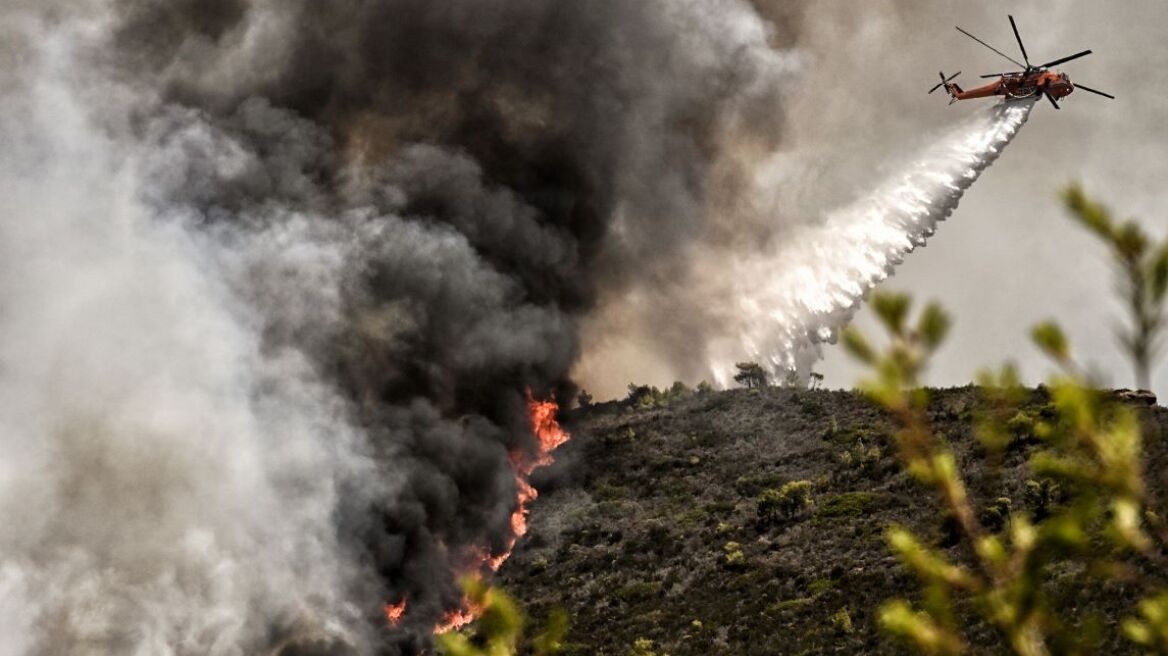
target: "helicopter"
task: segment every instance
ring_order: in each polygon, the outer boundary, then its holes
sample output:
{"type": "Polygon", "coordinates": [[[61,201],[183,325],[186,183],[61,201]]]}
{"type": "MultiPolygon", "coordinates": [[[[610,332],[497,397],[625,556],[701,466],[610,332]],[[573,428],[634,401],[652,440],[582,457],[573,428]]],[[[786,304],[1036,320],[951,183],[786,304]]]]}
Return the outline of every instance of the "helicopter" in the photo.
{"type": "Polygon", "coordinates": [[[930,94],[942,87],[948,92],[951,104],[959,100],[997,96],[1004,96],[1008,101],[1044,95],[1056,109],[1060,109],[1057,99],[1065,98],[1075,90],[1079,89],[1111,99],[1116,99],[1113,95],[1079,84],[1071,82],[1066,74],[1050,69],[1054,66],[1091,54],[1093,50],[1086,50],[1036,66],[1031,64],[1013,16],[1009,15],[1009,20],[1021,51],[1024,63],[1018,61],[995,48],[960,27],[956,27],[957,30],[1020,67],[1020,71],[982,75],[981,78],[999,78],[995,81],[974,89],[964,90],[953,81],[961,72],[948,77],[940,73],[941,82],[929,90],[930,94]]]}

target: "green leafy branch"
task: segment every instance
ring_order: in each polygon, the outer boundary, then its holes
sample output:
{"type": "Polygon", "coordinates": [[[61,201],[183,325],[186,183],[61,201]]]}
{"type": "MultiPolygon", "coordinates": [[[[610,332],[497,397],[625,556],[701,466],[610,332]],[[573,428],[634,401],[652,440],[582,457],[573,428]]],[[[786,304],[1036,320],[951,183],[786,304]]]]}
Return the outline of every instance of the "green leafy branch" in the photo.
{"type": "MultiPolygon", "coordinates": [[[[923,583],[923,600],[917,608],[904,599],[888,602],[880,612],[881,626],[928,654],[959,654],[969,650],[957,621],[958,600],[962,600],[998,632],[1012,652],[1025,656],[1081,652],[1090,648],[1091,636],[1070,631],[1048,602],[1047,573],[1059,562],[1078,561],[1094,571],[1123,572],[1123,555],[1135,554],[1154,560],[1153,542],[1145,530],[1147,501],[1142,478],[1140,425],[1134,412],[1089,388],[1062,329],[1050,322],[1032,331],[1036,342],[1063,372],[1049,382],[1053,416],[1033,428],[1045,446],[1029,462],[1035,474],[1075,492],[1064,507],[1037,524],[1021,513],[1010,514],[1006,533],[1000,537],[978,517],[952,450],[934,434],[927,417],[928,395],[918,380],[950,328],[949,316],[937,305],[928,305],[913,324],[909,319],[912,301],[905,295],[877,294],[871,304],[889,336],[888,348],[880,352],[856,330],[846,331],[843,342],[851,354],[869,367],[875,375],[861,384],[866,394],[893,415],[900,427],[893,437],[898,454],[910,475],[937,493],[964,544],[960,563],[931,547],[905,527],[893,527],[887,532],[890,546],[923,583]]],[[[1153,648],[1167,630],[1168,606],[1160,596],[1141,605],[1142,618],[1126,622],[1125,633],[1137,643],[1153,648]]],[[[1018,409],[1024,396],[1015,369],[1009,367],[981,376],[989,408],[1018,409]]],[[[1008,442],[1007,410],[982,417],[975,433],[989,452],[1001,451],[1008,442]]]]}
{"type": "MultiPolygon", "coordinates": [[[[437,645],[441,653],[447,656],[512,656],[518,652],[527,620],[517,603],[508,595],[499,589],[490,587],[479,578],[469,577],[462,581],[468,607],[481,609],[481,614],[469,630],[446,633],[436,636],[437,645]]],[[[568,629],[568,616],[563,610],[556,610],[551,613],[544,628],[532,639],[531,646],[533,656],[550,656],[560,651],[568,629]]]]}
{"type": "Polygon", "coordinates": [[[1152,364],[1164,347],[1164,334],[1168,319],[1165,311],[1168,304],[1168,239],[1157,245],[1135,220],[1117,222],[1109,209],[1088,197],[1079,185],[1075,184],[1064,189],[1062,199],[1072,218],[1107,245],[1119,280],[1119,292],[1129,315],[1129,326],[1119,329],[1119,340],[1133,364],[1137,386],[1142,389],[1151,389],[1152,364]]]}

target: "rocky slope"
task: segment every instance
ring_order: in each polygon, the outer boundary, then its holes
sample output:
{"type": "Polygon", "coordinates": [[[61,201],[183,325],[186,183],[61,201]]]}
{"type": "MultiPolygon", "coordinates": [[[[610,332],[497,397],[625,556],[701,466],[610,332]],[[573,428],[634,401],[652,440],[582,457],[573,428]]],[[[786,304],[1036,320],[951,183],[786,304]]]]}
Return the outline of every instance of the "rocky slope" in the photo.
{"type": "MultiPolygon", "coordinates": [[[[875,611],[890,596],[917,597],[917,584],[887,549],[882,534],[889,524],[903,524],[943,546],[948,542],[933,493],[910,480],[898,464],[889,442],[893,426],[880,410],[854,392],[771,389],[698,394],[659,408],[634,408],[612,402],[573,412],[565,419],[575,438],[559,452],[559,462],[536,481],[542,495],[532,506],[531,531],[499,574],[501,583],[538,619],[556,605],[568,609],[573,621],[568,653],[621,655],[651,651],[660,655],[735,654],[904,653],[876,628],[875,611]],[[758,494],[797,479],[812,482],[813,505],[795,517],[770,523],[758,520],[758,494]]],[[[1035,390],[1017,423],[1019,433],[1000,466],[993,467],[972,433],[973,418],[984,404],[976,388],[934,390],[930,410],[936,429],[953,445],[979,509],[1004,496],[1016,511],[1026,511],[1027,455],[1038,443],[1026,434],[1026,422],[1047,412],[1045,391],[1035,390]]],[[[1168,409],[1147,406],[1140,411],[1145,421],[1149,486],[1162,499],[1168,484],[1168,409]]],[[[1131,652],[1114,627],[1133,605],[1135,591],[1112,581],[1092,606],[1103,609],[1105,653],[1131,652]]],[[[1060,597],[1054,602],[1073,619],[1083,622],[1083,571],[1052,572],[1060,597]]],[[[965,636],[984,653],[995,653],[995,635],[977,624],[965,636]]],[[[960,558],[959,546],[946,546],[952,558],[960,558]]]]}

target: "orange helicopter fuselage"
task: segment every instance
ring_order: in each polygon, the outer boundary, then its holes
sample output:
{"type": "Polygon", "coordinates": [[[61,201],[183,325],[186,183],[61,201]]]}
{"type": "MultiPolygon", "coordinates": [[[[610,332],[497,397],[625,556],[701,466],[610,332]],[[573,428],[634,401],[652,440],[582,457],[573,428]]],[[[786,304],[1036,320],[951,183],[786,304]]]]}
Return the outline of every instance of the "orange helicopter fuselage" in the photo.
{"type": "Polygon", "coordinates": [[[1066,74],[1055,71],[1046,70],[1027,73],[1014,73],[1002,75],[998,80],[978,88],[963,90],[955,84],[949,83],[947,86],[953,99],[960,100],[998,96],[1004,96],[1009,99],[1025,98],[1045,93],[1055,98],[1063,98],[1073,92],[1074,86],[1069,80],[1066,74]]]}

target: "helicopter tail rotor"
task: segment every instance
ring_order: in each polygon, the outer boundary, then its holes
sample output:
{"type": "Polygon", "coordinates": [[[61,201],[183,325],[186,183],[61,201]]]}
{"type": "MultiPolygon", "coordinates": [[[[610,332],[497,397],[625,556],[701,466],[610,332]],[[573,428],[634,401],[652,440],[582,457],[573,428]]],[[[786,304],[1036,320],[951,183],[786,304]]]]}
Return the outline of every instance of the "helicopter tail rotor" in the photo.
{"type": "Polygon", "coordinates": [[[942,87],[946,87],[947,89],[950,82],[961,74],[961,70],[947,78],[943,72],[939,72],[940,82],[929,90],[928,93],[930,94],[942,87]]]}

